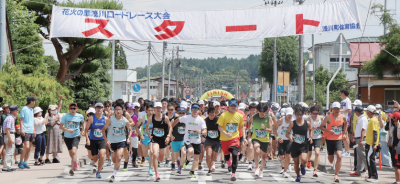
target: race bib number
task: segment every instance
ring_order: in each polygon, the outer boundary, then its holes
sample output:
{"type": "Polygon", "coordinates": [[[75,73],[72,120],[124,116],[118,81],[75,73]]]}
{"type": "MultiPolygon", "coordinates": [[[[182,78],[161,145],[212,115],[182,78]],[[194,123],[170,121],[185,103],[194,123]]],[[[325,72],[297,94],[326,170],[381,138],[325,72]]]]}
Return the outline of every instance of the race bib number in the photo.
{"type": "Polygon", "coordinates": [[[185,135],[185,127],[181,126],[179,126],[178,129],[178,133],[183,135],[184,133],[185,135]]]}
{"type": "Polygon", "coordinates": [[[79,127],[79,122],[67,122],[66,127],[68,129],[78,129],[79,127]]]}
{"type": "Polygon", "coordinates": [[[303,144],[305,141],[305,136],[301,135],[295,134],[293,138],[293,141],[299,144],[303,144]]]}
{"type": "Polygon", "coordinates": [[[188,130],[188,138],[191,139],[198,139],[199,138],[199,134],[194,130],[188,130]]]}
{"type": "Polygon", "coordinates": [[[94,129],[93,135],[95,136],[93,137],[99,138],[103,137],[102,129],[94,129]]]}
{"type": "MultiPolygon", "coordinates": [[[[144,129],[143,134],[143,136],[147,136],[148,138],[148,135],[146,131],[144,129]]],[[[152,134],[152,130],[154,129],[150,128],[149,129],[149,133],[152,134]]]]}
{"type": "Polygon", "coordinates": [[[114,127],[113,130],[113,132],[112,133],[116,136],[123,135],[124,131],[124,128],[123,127],[119,128],[118,127],[114,127]]]}
{"type": "Polygon", "coordinates": [[[131,128],[134,133],[135,131],[135,127],[133,125],[131,128]]]}
{"type": "Polygon", "coordinates": [[[235,133],[236,132],[238,128],[238,124],[236,123],[228,123],[226,126],[226,131],[229,133],[235,133]]]}
{"type": "Polygon", "coordinates": [[[321,134],[321,132],[320,128],[315,129],[317,130],[313,130],[313,135],[317,135],[321,134]]]}
{"type": "Polygon", "coordinates": [[[333,126],[332,129],[335,133],[335,135],[340,135],[342,132],[342,126],[333,126]]]}
{"type": "Polygon", "coordinates": [[[213,138],[213,139],[218,137],[219,133],[217,130],[209,130],[208,133],[208,137],[213,138]]]}
{"type": "Polygon", "coordinates": [[[287,130],[287,127],[282,127],[281,130],[281,134],[286,134],[287,130]]]}
{"type": "Polygon", "coordinates": [[[164,129],[158,128],[154,128],[153,131],[153,135],[157,137],[163,137],[164,135],[164,129]]]}
{"type": "Polygon", "coordinates": [[[256,137],[259,138],[265,138],[267,135],[268,134],[266,130],[262,129],[256,129],[256,137]]]}

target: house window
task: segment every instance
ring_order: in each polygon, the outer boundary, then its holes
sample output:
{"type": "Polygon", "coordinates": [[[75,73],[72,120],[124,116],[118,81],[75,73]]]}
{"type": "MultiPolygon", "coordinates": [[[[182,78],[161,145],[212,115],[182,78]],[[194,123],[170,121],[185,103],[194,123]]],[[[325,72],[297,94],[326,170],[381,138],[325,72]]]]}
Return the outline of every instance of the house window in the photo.
{"type": "MultiPolygon", "coordinates": [[[[345,71],[356,71],[356,69],[355,68],[351,68],[349,64],[350,60],[350,58],[342,58],[342,69],[345,71]],[[347,62],[344,62],[345,61],[347,62]]],[[[330,58],[330,71],[336,71],[339,67],[339,58],[330,58]]]]}

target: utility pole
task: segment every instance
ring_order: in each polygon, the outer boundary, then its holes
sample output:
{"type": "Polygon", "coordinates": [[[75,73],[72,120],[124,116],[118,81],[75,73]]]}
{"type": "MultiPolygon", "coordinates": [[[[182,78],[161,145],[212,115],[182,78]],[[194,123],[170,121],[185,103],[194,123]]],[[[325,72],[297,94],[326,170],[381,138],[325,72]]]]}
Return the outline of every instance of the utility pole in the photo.
{"type": "MultiPolygon", "coordinates": [[[[260,101],[264,101],[262,100],[263,98],[263,79],[261,76],[261,90],[260,97],[260,101]]],[[[273,91],[275,91],[274,89],[273,91]]]]}
{"type": "Polygon", "coordinates": [[[236,97],[237,101],[239,98],[238,93],[239,95],[239,85],[238,81],[239,77],[239,72],[236,76],[236,97]]]}
{"type": "MultiPolygon", "coordinates": [[[[276,39],[277,39],[275,36],[274,41],[274,45],[273,62],[273,76],[272,93],[272,102],[276,102],[277,94],[276,96],[277,90],[277,58],[276,43],[276,39]]],[[[274,1],[274,7],[276,7],[277,3],[277,1],[274,1]]],[[[264,80],[261,80],[261,84],[262,82],[264,80]]],[[[262,100],[262,96],[261,94],[261,98],[262,100]]]]}
{"type": "Polygon", "coordinates": [[[202,77],[200,75],[200,95],[199,95],[200,97],[203,93],[202,84],[202,77]]]}
{"type": "Polygon", "coordinates": [[[312,56],[313,66],[313,101],[316,101],[315,94],[315,68],[316,66],[315,61],[315,57],[314,42],[314,34],[312,34],[312,54],[313,58],[312,56]]]}
{"type": "MultiPolygon", "coordinates": [[[[384,27],[384,35],[388,34],[387,33],[387,25],[385,22],[384,27]]],[[[385,0],[384,5],[385,12],[384,13],[386,12],[387,8],[387,0],[385,0]]]]}
{"type": "MultiPolygon", "coordinates": [[[[7,41],[6,30],[6,2],[5,0],[1,0],[0,3],[0,70],[2,67],[2,65],[6,63],[6,57],[7,59],[6,50],[7,41]]],[[[11,50],[10,51],[11,53],[11,50]]]]}
{"type": "Polygon", "coordinates": [[[114,100],[114,76],[115,60],[115,40],[112,40],[112,65],[111,63],[112,67],[112,72],[111,70],[112,76],[112,82],[111,80],[112,86],[112,100],[114,100]]]}
{"type": "Polygon", "coordinates": [[[178,88],[177,92],[176,97],[178,99],[180,95],[179,82],[179,70],[180,66],[179,53],[179,46],[177,46],[177,66],[176,64],[177,72],[177,76],[176,80],[177,84],[177,90],[178,88]]]}
{"type": "Polygon", "coordinates": [[[149,42],[148,49],[148,60],[147,75],[147,99],[150,100],[150,62],[151,46],[151,42],[149,42]]]}
{"type": "Polygon", "coordinates": [[[167,47],[167,42],[163,41],[163,49],[162,64],[162,90],[161,99],[165,98],[164,97],[164,91],[165,85],[164,87],[165,83],[164,85],[165,81],[165,51],[167,47]]]}
{"type": "Polygon", "coordinates": [[[170,62],[169,63],[169,70],[168,85],[168,93],[167,91],[168,95],[168,99],[170,99],[170,91],[171,87],[170,89],[171,74],[171,65],[173,64],[174,54],[174,48],[173,46],[172,54],[172,58],[170,62]]]}
{"type": "MultiPolygon", "coordinates": [[[[299,63],[299,69],[297,78],[298,86],[298,102],[304,102],[303,89],[303,54],[304,37],[303,35],[299,35],[299,60],[298,65],[299,63]]],[[[302,5],[304,1],[305,0],[295,0],[300,3],[298,4],[301,5],[302,5]]]]}

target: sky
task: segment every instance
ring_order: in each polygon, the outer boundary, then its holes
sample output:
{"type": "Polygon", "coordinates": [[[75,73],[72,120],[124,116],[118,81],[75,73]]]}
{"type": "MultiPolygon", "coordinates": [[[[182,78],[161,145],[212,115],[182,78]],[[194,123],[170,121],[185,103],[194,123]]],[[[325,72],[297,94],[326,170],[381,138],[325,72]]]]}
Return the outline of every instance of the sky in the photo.
{"type": "MultiPolygon", "coordinates": [[[[225,10],[253,8],[271,7],[271,5],[264,5],[264,0],[119,0],[123,5],[123,10],[138,11],[178,11],[225,10]]],[[[249,40],[210,41],[178,41],[179,43],[202,44],[225,45],[239,45],[254,46],[247,48],[217,47],[195,46],[181,45],[168,41],[168,46],[166,52],[166,59],[171,58],[172,49],[177,46],[185,51],[180,52],[180,57],[193,58],[199,58],[201,59],[211,57],[245,58],[252,54],[260,54],[263,39],[253,39],[249,40]]],[[[383,35],[383,25],[380,26],[379,15],[368,15],[368,8],[370,4],[370,0],[356,0],[363,29],[365,28],[364,37],[368,36],[373,37],[383,35]]],[[[124,49],[127,57],[127,61],[130,69],[134,69],[137,67],[145,67],[148,62],[148,51],[136,52],[124,49]]],[[[320,43],[335,41],[340,32],[315,34],[315,44],[320,43]]],[[[400,12],[396,12],[399,7],[400,2],[396,5],[394,0],[387,0],[387,5],[396,20],[400,20],[400,12]]],[[[355,30],[342,32],[346,39],[361,37],[364,32],[355,30]]],[[[122,41],[126,44],[135,49],[146,49],[148,44],[143,42],[139,44],[131,41],[122,41]]],[[[52,44],[44,44],[45,54],[54,56],[56,58],[55,50],[52,44]]],[[[312,46],[312,35],[304,35],[304,48],[305,51],[312,46]]],[[[162,55],[162,42],[154,43],[153,41],[153,46],[160,56],[162,55]]],[[[304,4],[329,2],[338,0],[305,0],[304,4]]],[[[282,4],[277,6],[290,6],[299,5],[291,0],[283,0],[282,4]]],[[[151,56],[150,61],[151,65],[162,61],[151,56]]],[[[372,4],[377,3],[383,4],[385,0],[371,0],[372,4]]],[[[75,0],[76,3],[82,0],[75,0]]],[[[50,41],[45,42],[49,43],[50,41]]]]}

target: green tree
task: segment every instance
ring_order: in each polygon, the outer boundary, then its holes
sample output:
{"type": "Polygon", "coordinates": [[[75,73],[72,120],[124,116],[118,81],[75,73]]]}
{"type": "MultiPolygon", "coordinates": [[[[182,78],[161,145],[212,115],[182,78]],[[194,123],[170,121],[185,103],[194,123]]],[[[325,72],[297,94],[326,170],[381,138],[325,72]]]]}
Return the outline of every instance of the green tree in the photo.
{"type": "MultiPolygon", "coordinates": [[[[295,79],[297,76],[299,66],[298,65],[298,48],[298,42],[295,36],[290,36],[286,37],[281,37],[277,38],[277,49],[276,47],[277,55],[277,71],[289,71],[291,80],[295,79]]],[[[264,38],[264,46],[261,55],[260,65],[259,66],[258,71],[263,78],[265,78],[267,83],[272,84],[273,82],[273,64],[274,42],[274,38],[264,38]]]]}
{"type": "Polygon", "coordinates": [[[35,72],[33,71],[41,70],[42,73],[46,73],[46,68],[42,66],[44,66],[44,57],[43,59],[44,50],[41,43],[43,39],[38,35],[39,25],[35,23],[37,17],[34,12],[30,12],[27,8],[20,3],[14,0],[6,0],[6,10],[8,19],[12,42],[13,50],[17,50],[31,45],[35,43],[38,43],[32,46],[14,53],[16,65],[18,69],[21,69],[24,74],[29,74],[35,72]]]}
{"type": "Polygon", "coordinates": [[[378,12],[384,12],[380,17],[381,24],[387,24],[388,33],[379,37],[381,41],[381,46],[385,48],[385,50],[381,50],[379,54],[375,55],[374,59],[371,60],[364,63],[364,66],[362,67],[362,71],[365,71],[370,74],[375,75],[380,79],[383,79],[384,74],[387,69],[390,73],[398,79],[400,79],[400,61],[391,55],[397,56],[395,57],[400,58],[400,50],[399,46],[400,40],[400,27],[397,22],[390,14],[390,10],[387,10],[382,4],[376,4],[370,8],[372,10],[371,14],[378,12]]]}
{"type": "MultiPolygon", "coordinates": [[[[115,69],[128,69],[129,66],[128,66],[125,53],[123,47],[121,46],[119,41],[117,41],[115,45],[115,64],[114,62],[115,69]]],[[[112,42],[110,42],[108,46],[110,48],[112,48],[112,42]]]]}
{"type": "MultiPolygon", "coordinates": [[[[111,76],[109,72],[108,72],[111,68],[111,59],[101,59],[92,62],[93,65],[96,65],[97,71],[93,73],[84,73],[79,75],[72,79],[73,83],[72,82],[71,87],[74,92],[75,99],[80,109],[87,109],[89,104],[93,101],[98,100],[106,101],[111,94],[111,88],[109,85],[111,82],[111,76]]],[[[83,63],[84,61],[78,58],[75,62],[79,63],[83,63]]]]}
{"type": "Polygon", "coordinates": [[[21,70],[20,70],[15,66],[11,66],[11,64],[7,63],[0,72],[0,96],[4,99],[3,103],[6,103],[10,105],[16,105],[20,108],[26,105],[26,99],[29,95],[38,98],[37,103],[43,110],[47,110],[49,105],[58,103],[60,94],[64,97],[63,99],[62,112],[68,112],[68,104],[73,101],[72,95],[72,91],[67,87],[59,83],[56,79],[52,78],[45,74],[38,71],[36,71],[29,75],[23,75],[21,70]]]}
{"type": "MultiPolygon", "coordinates": [[[[30,11],[35,12],[38,17],[35,22],[41,27],[37,30],[42,36],[42,37],[51,41],[55,49],[60,66],[56,78],[62,83],[69,79],[76,77],[79,73],[93,73],[98,69],[98,65],[91,62],[100,59],[109,58],[111,51],[109,47],[103,45],[104,40],[87,38],[74,38],[70,37],[56,38],[49,38],[51,21],[52,6],[50,5],[24,1],[23,3],[30,11]],[[83,62],[78,63],[74,61],[79,57],[83,62]],[[68,44],[67,50],[63,48],[62,44],[68,44]],[[71,70],[71,75],[66,73],[71,70]]],[[[69,7],[82,8],[105,9],[122,10],[122,3],[115,0],[84,0],[75,3],[74,1],[59,2],[56,0],[30,0],[39,2],[50,3],[60,6],[69,7]]]]}

